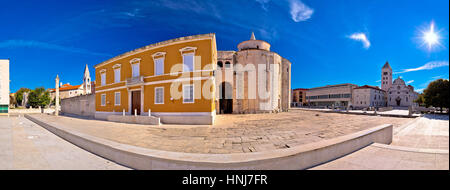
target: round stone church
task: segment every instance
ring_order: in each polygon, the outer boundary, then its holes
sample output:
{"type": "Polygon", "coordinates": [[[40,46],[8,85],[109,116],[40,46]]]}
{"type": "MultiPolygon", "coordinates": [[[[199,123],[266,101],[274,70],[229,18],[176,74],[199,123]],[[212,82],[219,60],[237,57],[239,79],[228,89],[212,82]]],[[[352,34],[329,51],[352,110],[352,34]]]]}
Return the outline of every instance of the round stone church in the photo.
{"type": "Polygon", "coordinates": [[[288,111],[290,104],[291,74],[291,63],[286,59],[275,52],[270,51],[271,46],[268,42],[256,39],[253,32],[250,39],[239,43],[237,47],[238,51],[218,51],[217,60],[217,69],[215,73],[216,89],[216,113],[220,114],[233,113],[266,113],[288,111]]]}

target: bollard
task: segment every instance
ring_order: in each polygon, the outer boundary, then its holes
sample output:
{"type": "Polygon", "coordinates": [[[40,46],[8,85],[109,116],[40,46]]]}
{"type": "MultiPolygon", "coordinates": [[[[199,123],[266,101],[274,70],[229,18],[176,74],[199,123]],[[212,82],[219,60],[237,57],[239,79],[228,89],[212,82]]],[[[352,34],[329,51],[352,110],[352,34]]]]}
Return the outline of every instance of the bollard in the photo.
{"type": "Polygon", "coordinates": [[[133,115],[137,116],[137,109],[135,109],[134,112],[135,114],[133,115]]]}
{"type": "Polygon", "coordinates": [[[123,109],[123,116],[125,116],[125,109],[123,109]]]}
{"type": "Polygon", "coordinates": [[[152,110],[148,109],[148,114],[149,118],[151,115],[151,111],[152,110]]]}

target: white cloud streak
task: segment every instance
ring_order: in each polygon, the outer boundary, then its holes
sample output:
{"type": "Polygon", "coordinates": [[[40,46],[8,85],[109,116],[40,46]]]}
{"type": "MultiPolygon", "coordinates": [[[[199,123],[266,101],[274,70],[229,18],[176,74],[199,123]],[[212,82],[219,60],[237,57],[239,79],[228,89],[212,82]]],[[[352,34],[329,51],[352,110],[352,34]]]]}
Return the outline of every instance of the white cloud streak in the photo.
{"type": "Polygon", "coordinates": [[[371,45],[371,44],[366,35],[367,34],[361,33],[355,33],[347,37],[349,38],[357,41],[361,41],[363,44],[364,48],[368,49],[371,45]]]}
{"type": "Polygon", "coordinates": [[[271,1],[269,0],[254,0],[257,2],[261,4],[261,8],[266,11],[268,10],[267,4],[271,1]]]}
{"type": "Polygon", "coordinates": [[[425,88],[420,88],[422,89],[416,89],[415,91],[419,93],[422,93],[423,92],[425,88]]]}
{"type": "Polygon", "coordinates": [[[402,71],[398,72],[394,72],[394,74],[396,74],[410,72],[424,70],[433,70],[431,69],[447,66],[449,66],[449,62],[447,61],[431,61],[433,62],[429,62],[424,65],[420,67],[407,69],[403,69],[402,71]]]}
{"type": "Polygon", "coordinates": [[[311,17],[314,12],[314,10],[303,3],[302,1],[298,0],[290,0],[290,12],[292,19],[296,22],[300,22],[305,21],[311,18],[311,17]]]}
{"type": "Polygon", "coordinates": [[[74,53],[86,54],[102,56],[111,56],[110,54],[93,52],[83,49],[52,44],[48,43],[35,41],[19,40],[9,40],[1,42],[0,43],[0,48],[19,48],[23,47],[30,48],[39,48],[46,49],[55,50],[74,53]]]}
{"type": "Polygon", "coordinates": [[[409,80],[411,81],[407,81],[406,84],[409,84],[415,81],[413,80],[409,80]]]}

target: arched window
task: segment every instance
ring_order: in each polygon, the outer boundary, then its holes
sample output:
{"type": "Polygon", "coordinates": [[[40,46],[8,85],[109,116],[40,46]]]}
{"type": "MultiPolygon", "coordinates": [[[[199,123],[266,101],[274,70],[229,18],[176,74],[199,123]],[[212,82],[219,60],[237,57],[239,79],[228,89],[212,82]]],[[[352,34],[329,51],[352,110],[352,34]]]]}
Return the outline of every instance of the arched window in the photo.
{"type": "Polygon", "coordinates": [[[223,68],[223,62],[221,61],[220,60],[217,64],[220,69],[223,68]]]}
{"type": "Polygon", "coordinates": [[[231,68],[231,65],[229,61],[226,61],[225,64],[225,68],[231,68]]]}

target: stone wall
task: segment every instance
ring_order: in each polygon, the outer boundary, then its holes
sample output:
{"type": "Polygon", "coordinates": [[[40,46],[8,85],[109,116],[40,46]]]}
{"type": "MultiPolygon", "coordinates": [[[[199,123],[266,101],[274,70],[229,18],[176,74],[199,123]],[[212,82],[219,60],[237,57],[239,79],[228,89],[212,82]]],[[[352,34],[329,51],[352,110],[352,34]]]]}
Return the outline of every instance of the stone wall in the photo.
{"type": "Polygon", "coordinates": [[[88,95],[83,95],[75,97],[63,99],[61,101],[61,112],[64,114],[72,114],[81,116],[94,117],[95,113],[95,94],[92,94],[88,95]]]}

